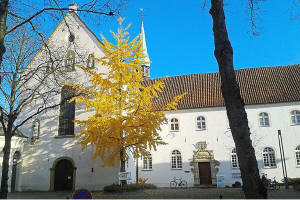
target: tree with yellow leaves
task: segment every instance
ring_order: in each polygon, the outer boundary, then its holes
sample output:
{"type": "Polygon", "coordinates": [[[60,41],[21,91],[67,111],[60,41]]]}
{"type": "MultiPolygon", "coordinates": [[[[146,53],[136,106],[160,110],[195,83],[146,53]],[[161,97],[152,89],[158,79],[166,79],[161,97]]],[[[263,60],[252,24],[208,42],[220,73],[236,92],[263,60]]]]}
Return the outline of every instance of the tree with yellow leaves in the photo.
{"type": "Polygon", "coordinates": [[[112,32],[117,44],[115,45],[109,42],[102,36],[103,44],[99,44],[105,53],[105,57],[93,59],[108,68],[108,74],[102,74],[86,68],[82,66],[77,66],[90,75],[90,82],[93,87],[86,87],[74,84],[64,84],[73,88],[78,95],[72,98],[69,102],[76,101],[76,105],[83,104],[86,111],[95,111],[93,115],[89,116],[87,120],[75,120],[75,123],[83,127],[77,137],[83,149],[89,144],[95,145],[94,160],[99,156],[104,166],[112,166],[121,161],[120,171],[125,173],[125,164],[128,159],[127,150],[131,150],[138,156],[147,156],[150,149],[156,150],[157,145],[164,144],[159,134],[160,127],[166,120],[165,115],[165,111],[175,110],[176,106],[183,95],[176,96],[173,100],[159,109],[154,106],[155,100],[163,91],[164,85],[163,79],[157,80],[151,85],[146,83],[143,77],[144,73],[141,66],[148,63],[143,61],[144,55],[140,36],[135,37],[132,41],[129,42],[128,30],[129,26],[122,28],[123,19],[119,18],[120,27],[117,33],[112,32]]]}

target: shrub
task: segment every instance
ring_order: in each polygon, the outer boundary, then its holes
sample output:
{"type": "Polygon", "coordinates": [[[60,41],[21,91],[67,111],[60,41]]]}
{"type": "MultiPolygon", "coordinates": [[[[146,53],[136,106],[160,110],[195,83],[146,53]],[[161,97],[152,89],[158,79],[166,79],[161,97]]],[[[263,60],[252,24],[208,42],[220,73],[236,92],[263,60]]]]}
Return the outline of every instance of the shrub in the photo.
{"type": "Polygon", "coordinates": [[[144,189],[155,189],[158,187],[152,184],[128,184],[122,187],[119,185],[112,184],[114,185],[109,185],[104,187],[104,191],[107,192],[119,192],[134,191],[144,189]]]}
{"type": "Polygon", "coordinates": [[[295,183],[293,186],[294,190],[299,191],[300,191],[300,184],[299,183],[295,183]]]}

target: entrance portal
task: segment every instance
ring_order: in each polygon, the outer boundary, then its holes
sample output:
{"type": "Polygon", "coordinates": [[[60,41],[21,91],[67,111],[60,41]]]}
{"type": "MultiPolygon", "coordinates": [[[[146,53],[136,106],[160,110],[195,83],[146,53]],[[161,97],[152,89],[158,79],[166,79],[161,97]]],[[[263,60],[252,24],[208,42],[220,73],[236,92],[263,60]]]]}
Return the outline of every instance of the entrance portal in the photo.
{"type": "Polygon", "coordinates": [[[211,171],[211,167],[209,162],[199,162],[198,165],[199,171],[200,185],[208,185],[212,184],[211,171]]]}
{"type": "Polygon", "coordinates": [[[72,190],[73,188],[73,173],[74,167],[72,163],[68,160],[64,159],[58,162],[55,167],[55,171],[54,186],[54,190],[72,190]]]}
{"type": "Polygon", "coordinates": [[[17,173],[18,163],[21,157],[21,153],[18,151],[16,151],[13,156],[13,164],[12,168],[11,183],[11,192],[14,192],[16,187],[16,179],[17,173]]]}

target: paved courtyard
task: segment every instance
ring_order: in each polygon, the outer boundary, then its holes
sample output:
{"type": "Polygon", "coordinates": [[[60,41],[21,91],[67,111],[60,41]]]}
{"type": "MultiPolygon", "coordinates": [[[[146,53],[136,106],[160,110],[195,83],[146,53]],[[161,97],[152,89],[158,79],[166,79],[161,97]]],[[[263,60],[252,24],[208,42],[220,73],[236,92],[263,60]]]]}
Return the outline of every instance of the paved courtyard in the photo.
{"type": "MultiPolygon", "coordinates": [[[[218,199],[221,194],[224,199],[237,199],[244,198],[243,191],[239,188],[223,188],[225,189],[209,188],[205,189],[201,188],[176,189],[164,188],[159,188],[157,189],[153,189],[137,191],[132,192],[116,193],[106,193],[101,191],[97,191],[93,192],[93,197],[100,199],[218,199]]],[[[8,198],[13,199],[19,199],[23,198],[28,199],[37,199],[41,198],[46,199],[64,199],[71,198],[71,192],[16,192],[14,193],[9,193],[8,198]]],[[[292,189],[288,190],[281,189],[278,191],[269,191],[269,198],[276,199],[300,199],[300,192],[297,192],[292,189]]]]}

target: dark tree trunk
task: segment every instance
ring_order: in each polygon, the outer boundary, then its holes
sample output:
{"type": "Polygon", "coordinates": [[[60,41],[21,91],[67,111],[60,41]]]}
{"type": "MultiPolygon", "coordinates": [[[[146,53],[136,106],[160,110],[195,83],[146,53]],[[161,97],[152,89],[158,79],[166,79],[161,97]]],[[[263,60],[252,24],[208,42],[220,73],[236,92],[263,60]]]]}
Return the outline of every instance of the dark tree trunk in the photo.
{"type": "Polygon", "coordinates": [[[137,157],[136,160],[136,184],[140,183],[138,181],[139,177],[138,168],[138,161],[139,157],[137,157]]]}
{"type": "MultiPolygon", "coordinates": [[[[125,157],[124,159],[124,154],[125,152],[124,151],[126,150],[122,149],[120,151],[120,172],[125,172],[126,170],[125,166],[126,164],[125,157]]],[[[126,180],[122,180],[121,183],[122,185],[126,185],[127,183],[127,181],[126,180]]]]}
{"type": "Polygon", "coordinates": [[[5,199],[7,198],[8,188],[8,178],[9,166],[9,162],[11,147],[11,130],[9,131],[8,129],[7,133],[9,133],[9,136],[6,135],[5,138],[5,144],[3,150],[4,155],[3,156],[2,169],[1,186],[1,190],[0,197],[1,199],[5,199]]]}
{"type": "MultiPolygon", "coordinates": [[[[9,0],[1,0],[0,5],[0,66],[1,66],[3,58],[3,56],[6,50],[4,43],[5,38],[6,34],[6,29],[7,18],[8,6],[9,0]]],[[[1,79],[0,81],[1,83],[1,79]]]]}
{"type": "Polygon", "coordinates": [[[224,99],[231,130],[236,147],[243,184],[243,189],[246,198],[265,198],[267,193],[267,192],[261,181],[254,150],[250,136],[250,128],[249,130],[247,115],[244,107],[244,103],[240,93],[240,89],[237,83],[233,65],[233,50],[229,40],[225,22],[225,17],[223,7],[223,0],[211,0],[211,7],[210,11],[213,21],[213,29],[215,45],[215,52],[214,52],[219,68],[219,72],[221,79],[221,88],[224,99]]]}

